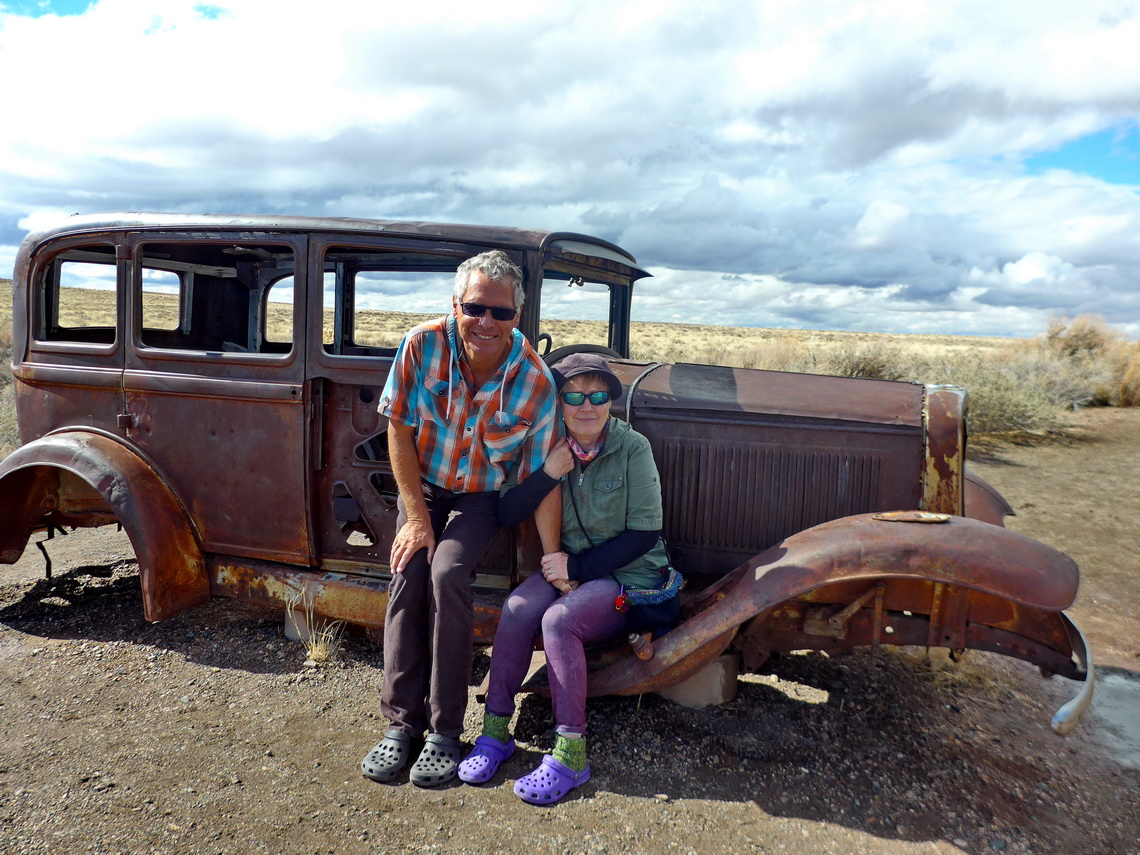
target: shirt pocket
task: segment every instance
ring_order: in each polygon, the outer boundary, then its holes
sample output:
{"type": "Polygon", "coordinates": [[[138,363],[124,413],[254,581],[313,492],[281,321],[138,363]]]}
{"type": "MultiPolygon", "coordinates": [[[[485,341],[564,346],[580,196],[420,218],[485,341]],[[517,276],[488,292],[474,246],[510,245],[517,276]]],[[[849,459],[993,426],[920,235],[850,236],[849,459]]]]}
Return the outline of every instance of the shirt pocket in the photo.
{"type": "Polygon", "coordinates": [[[615,474],[599,472],[591,484],[591,488],[587,493],[588,509],[583,509],[595,522],[594,529],[602,531],[618,533],[626,529],[626,500],[624,478],[624,473],[615,474]]]}
{"type": "Polygon", "coordinates": [[[428,421],[443,425],[448,425],[449,393],[449,384],[446,378],[430,374],[425,379],[422,393],[418,400],[417,411],[421,421],[428,421]]]}
{"type": "Polygon", "coordinates": [[[502,463],[512,460],[518,453],[528,434],[531,422],[516,415],[497,411],[485,429],[483,440],[488,459],[492,463],[502,463]]]}

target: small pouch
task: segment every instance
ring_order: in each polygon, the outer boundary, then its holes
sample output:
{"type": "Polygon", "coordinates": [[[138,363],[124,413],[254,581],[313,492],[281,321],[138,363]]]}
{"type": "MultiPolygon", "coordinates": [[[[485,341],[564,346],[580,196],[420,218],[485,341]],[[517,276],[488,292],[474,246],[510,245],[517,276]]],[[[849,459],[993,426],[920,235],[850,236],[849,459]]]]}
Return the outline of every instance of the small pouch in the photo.
{"type": "Polygon", "coordinates": [[[673,568],[669,566],[662,569],[663,581],[659,587],[648,589],[641,589],[626,588],[622,591],[632,606],[651,605],[663,602],[677,595],[684,584],[684,578],[673,568]]]}
{"type": "Polygon", "coordinates": [[[635,632],[649,630],[659,637],[676,625],[680,619],[680,601],[678,595],[684,584],[684,577],[670,566],[662,570],[663,580],[659,587],[651,589],[631,589],[623,588],[615,602],[615,606],[619,611],[628,612],[628,629],[635,632]]]}

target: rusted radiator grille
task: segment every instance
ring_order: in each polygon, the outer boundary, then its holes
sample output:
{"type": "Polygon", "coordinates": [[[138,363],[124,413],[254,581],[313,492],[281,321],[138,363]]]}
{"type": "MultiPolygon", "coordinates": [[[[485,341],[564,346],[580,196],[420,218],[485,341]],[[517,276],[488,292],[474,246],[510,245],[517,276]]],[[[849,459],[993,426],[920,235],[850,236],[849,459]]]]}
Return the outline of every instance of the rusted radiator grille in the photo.
{"type": "Polygon", "coordinates": [[[879,455],[867,454],[757,448],[753,445],[675,439],[666,441],[662,470],[667,540],[676,545],[757,552],[796,532],[830,519],[877,510],[881,462],[879,455]]]}

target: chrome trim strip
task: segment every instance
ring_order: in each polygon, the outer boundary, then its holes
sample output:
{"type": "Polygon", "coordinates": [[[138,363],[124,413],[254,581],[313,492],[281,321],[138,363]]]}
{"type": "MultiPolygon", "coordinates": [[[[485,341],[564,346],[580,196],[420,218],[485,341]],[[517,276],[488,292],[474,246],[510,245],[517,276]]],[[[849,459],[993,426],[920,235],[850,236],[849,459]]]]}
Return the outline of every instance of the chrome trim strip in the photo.
{"type": "Polygon", "coordinates": [[[1050,725],[1055,733],[1063,736],[1074,730],[1079,723],[1083,715],[1091,705],[1093,699],[1095,679],[1095,672],[1091,649],[1080,630],[1063,611],[1061,615],[1069,631],[1074,650],[1074,654],[1078,663],[1086,673],[1085,682],[1078,695],[1062,706],[1053,716],[1050,725]]]}
{"type": "Polygon", "coordinates": [[[648,375],[666,363],[654,363],[644,370],[630,385],[627,391],[625,405],[625,420],[632,425],[632,402],[638,386],[648,375]]]}

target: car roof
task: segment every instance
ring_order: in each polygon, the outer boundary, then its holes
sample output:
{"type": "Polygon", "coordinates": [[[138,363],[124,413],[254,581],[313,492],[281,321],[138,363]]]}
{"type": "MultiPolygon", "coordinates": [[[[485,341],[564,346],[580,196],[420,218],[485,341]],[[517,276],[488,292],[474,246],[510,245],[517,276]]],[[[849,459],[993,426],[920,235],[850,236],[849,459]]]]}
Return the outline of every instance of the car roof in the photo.
{"type": "Polygon", "coordinates": [[[579,233],[508,227],[431,222],[338,217],[314,217],[254,214],[236,215],[133,212],[113,212],[88,215],[75,215],[28,236],[24,243],[34,245],[57,236],[112,231],[165,230],[231,230],[373,234],[458,241],[472,244],[526,250],[569,249],[614,260],[636,269],[636,259],[621,247],[603,239],[579,233]]]}

